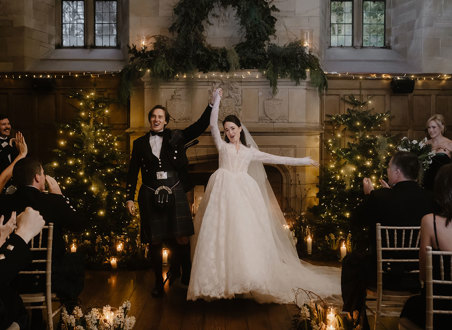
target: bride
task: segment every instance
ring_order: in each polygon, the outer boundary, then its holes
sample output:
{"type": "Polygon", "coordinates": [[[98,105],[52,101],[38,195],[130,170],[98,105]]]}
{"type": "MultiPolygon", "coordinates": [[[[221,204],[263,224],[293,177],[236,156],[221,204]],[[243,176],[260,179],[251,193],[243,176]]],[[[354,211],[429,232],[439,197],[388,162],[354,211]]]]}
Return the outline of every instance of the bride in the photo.
{"type": "Polygon", "coordinates": [[[223,142],[218,126],[218,111],[222,92],[219,88],[214,93],[215,100],[210,120],[211,133],[219,154],[219,168],[210,177],[205,194],[194,221],[195,231],[192,241],[193,261],[190,281],[187,296],[188,300],[203,299],[207,300],[240,297],[252,298],[259,302],[291,303],[295,301],[295,291],[299,288],[312,291],[321,297],[326,297],[340,293],[340,276],[338,270],[327,267],[316,267],[305,263],[301,263],[294,246],[284,226],[285,220],[267,179],[262,163],[294,165],[319,165],[309,157],[301,158],[281,157],[259,151],[252,138],[236,116],[228,115],[223,122],[225,137],[223,142]]]}

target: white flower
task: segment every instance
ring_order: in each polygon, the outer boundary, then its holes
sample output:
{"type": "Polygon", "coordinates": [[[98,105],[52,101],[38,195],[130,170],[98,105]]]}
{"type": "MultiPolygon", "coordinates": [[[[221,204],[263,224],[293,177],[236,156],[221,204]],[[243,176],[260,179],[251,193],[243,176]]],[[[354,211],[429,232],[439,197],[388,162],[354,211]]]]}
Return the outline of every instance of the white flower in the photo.
{"type": "Polygon", "coordinates": [[[413,140],[412,143],[414,144],[418,144],[418,141],[417,140],[413,140]]]}
{"type": "Polygon", "coordinates": [[[75,327],[75,319],[74,315],[70,315],[68,319],[69,320],[68,324],[74,327],[75,327]]]}
{"type": "Polygon", "coordinates": [[[301,307],[300,314],[301,318],[305,320],[311,319],[310,318],[310,313],[308,308],[304,305],[301,307]]]}
{"type": "Polygon", "coordinates": [[[134,316],[130,316],[132,317],[127,317],[125,320],[124,330],[129,330],[133,328],[135,324],[136,320],[134,316]]]}
{"type": "Polygon", "coordinates": [[[79,318],[83,317],[83,313],[80,307],[78,306],[76,306],[73,311],[73,315],[78,318],[79,318]]]}

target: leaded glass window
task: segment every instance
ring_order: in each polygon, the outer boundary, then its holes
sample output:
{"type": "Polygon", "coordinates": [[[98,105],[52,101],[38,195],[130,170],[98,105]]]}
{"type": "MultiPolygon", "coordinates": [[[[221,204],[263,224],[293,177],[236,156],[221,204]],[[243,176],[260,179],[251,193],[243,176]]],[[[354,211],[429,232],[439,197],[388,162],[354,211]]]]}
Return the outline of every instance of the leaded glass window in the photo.
{"type": "Polygon", "coordinates": [[[352,46],[353,34],[353,2],[351,1],[331,1],[331,30],[331,38],[330,42],[332,47],[345,46],[352,46]]]}
{"type": "Polygon", "coordinates": [[[79,47],[84,46],[84,35],[85,31],[84,20],[84,1],[62,1],[62,37],[63,47],[73,47],[71,46],[79,47]]]}
{"type": "Polygon", "coordinates": [[[95,46],[100,47],[117,47],[117,1],[95,1],[95,46]]]}
{"type": "Polygon", "coordinates": [[[385,47],[385,1],[363,1],[363,47],[385,47]]]}

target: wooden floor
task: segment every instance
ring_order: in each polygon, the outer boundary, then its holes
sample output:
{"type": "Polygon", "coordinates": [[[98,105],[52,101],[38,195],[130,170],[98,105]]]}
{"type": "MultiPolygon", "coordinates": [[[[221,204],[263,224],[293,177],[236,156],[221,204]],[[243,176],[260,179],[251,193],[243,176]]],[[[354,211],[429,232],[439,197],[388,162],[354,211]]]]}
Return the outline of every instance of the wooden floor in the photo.
{"type": "Polygon", "coordinates": [[[88,271],[86,275],[85,288],[80,297],[82,309],[85,311],[92,307],[101,307],[108,304],[113,307],[119,307],[125,299],[131,301],[131,309],[130,314],[136,317],[135,330],[158,329],[240,329],[248,329],[252,330],[265,329],[283,330],[291,328],[291,320],[298,310],[296,305],[258,304],[251,300],[239,299],[208,302],[201,301],[191,302],[186,302],[186,289],[176,285],[170,288],[165,284],[165,294],[163,298],[152,298],[151,293],[153,282],[153,275],[151,270],[133,271],[120,271],[115,272],[105,271],[88,271]]]}

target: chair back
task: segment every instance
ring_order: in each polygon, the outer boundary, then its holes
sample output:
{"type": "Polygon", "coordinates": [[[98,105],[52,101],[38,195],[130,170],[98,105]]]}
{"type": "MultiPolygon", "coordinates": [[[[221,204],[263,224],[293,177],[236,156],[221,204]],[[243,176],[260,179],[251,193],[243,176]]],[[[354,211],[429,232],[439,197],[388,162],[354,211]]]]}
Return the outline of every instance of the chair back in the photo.
{"type": "Polygon", "coordinates": [[[376,242],[377,264],[377,292],[375,318],[375,330],[385,307],[387,311],[386,315],[399,315],[404,303],[412,292],[398,291],[390,291],[384,292],[383,274],[404,265],[409,273],[419,273],[419,256],[420,234],[420,226],[382,226],[379,222],[376,225],[376,242]]]}
{"type": "Polygon", "coordinates": [[[42,228],[41,232],[30,241],[30,250],[32,254],[32,261],[31,266],[26,269],[19,272],[19,275],[28,275],[27,281],[33,280],[29,275],[35,276],[38,278],[45,277],[45,285],[44,289],[37,292],[34,289],[31,293],[26,292],[21,294],[21,297],[27,309],[35,309],[46,310],[47,312],[48,329],[53,330],[53,316],[57,315],[52,310],[52,294],[51,290],[52,276],[52,254],[53,232],[53,223],[50,223],[42,228]]]}
{"type": "MultiPolygon", "coordinates": [[[[425,283],[426,295],[426,329],[433,329],[435,315],[439,318],[449,315],[449,319],[442,320],[446,323],[450,322],[452,319],[452,252],[448,251],[433,251],[431,246],[426,246],[426,279],[425,283]]],[[[435,320],[441,322],[441,319],[435,320]]]]}

